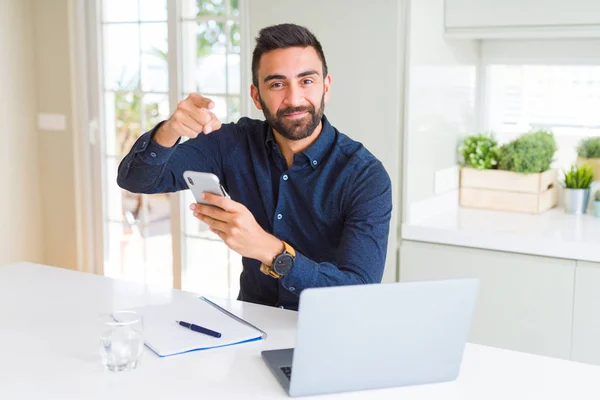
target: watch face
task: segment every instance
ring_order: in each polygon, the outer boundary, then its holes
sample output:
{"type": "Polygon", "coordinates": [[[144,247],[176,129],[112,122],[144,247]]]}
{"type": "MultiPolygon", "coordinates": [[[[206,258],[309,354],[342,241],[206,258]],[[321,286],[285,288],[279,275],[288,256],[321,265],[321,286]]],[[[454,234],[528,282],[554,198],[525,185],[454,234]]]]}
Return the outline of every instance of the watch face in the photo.
{"type": "Polygon", "coordinates": [[[275,259],[273,265],[273,270],[278,274],[283,276],[288,274],[293,266],[294,260],[292,256],[288,254],[282,254],[275,259]]]}

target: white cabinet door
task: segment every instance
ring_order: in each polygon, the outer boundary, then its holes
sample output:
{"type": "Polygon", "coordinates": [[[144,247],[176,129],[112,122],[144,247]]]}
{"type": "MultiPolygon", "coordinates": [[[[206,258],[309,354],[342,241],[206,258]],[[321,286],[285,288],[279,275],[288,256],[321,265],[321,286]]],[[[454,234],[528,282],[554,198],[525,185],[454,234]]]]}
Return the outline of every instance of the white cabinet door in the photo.
{"type": "Polygon", "coordinates": [[[600,365],[600,263],[578,262],[576,270],[575,295],[575,300],[573,322],[573,341],[571,358],[575,361],[597,364],[600,365]]]}
{"type": "Polygon", "coordinates": [[[426,243],[403,241],[400,250],[400,281],[476,277],[480,279],[480,289],[469,341],[480,344],[566,359],[570,358],[573,293],[576,261],[574,261],[426,243]]]}
{"type": "Polygon", "coordinates": [[[448,33],[464,30],[486,30],[508,31],[521,28],[536,31],[563,30],[567,28],[572,28],[585,30],[591,27],[600,28],[600,1],[596,0],[492,0],[445,0],[445,26],[448,33]]]}

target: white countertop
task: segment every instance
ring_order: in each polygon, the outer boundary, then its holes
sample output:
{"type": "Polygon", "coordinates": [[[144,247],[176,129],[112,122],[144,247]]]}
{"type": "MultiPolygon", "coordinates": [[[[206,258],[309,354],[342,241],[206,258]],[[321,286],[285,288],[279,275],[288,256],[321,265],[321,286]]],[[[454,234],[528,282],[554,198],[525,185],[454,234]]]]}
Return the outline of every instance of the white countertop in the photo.
{"type": "MultiPolygon", "coordinates": [[[[138,369],[117,373],[104,371],[100,363],[98,332],[96,322],[98,313],[114,309],[181,301],[197,295],[170,289],[162,290],[94,275],[27,263],[0,266],[0,346],[2,357],[0,364],[0,399],[162,399],[289,399],[261,358],[261,350],[292,347],[295,341],[296,312],[224,299],[219,303],[267,332],[267,340],[162,358],[146,349],[138,369]]],[[[600,392],[600,367],[471,344],[467,344],[459,377],[453,382],[321,396],[309,398],[431,400],[562,399],[597,399],[600,392]]]]}
{"type": "Polygon", "coordinates": [[[456,207],[457,209],[412,223],[402,224],[402,239],[511,252],[595,262],[600,262],[600,219],[588,213],[580,216],[566,214],[562,208],[555,208],[545,213],[536,215],[456,207]]]}

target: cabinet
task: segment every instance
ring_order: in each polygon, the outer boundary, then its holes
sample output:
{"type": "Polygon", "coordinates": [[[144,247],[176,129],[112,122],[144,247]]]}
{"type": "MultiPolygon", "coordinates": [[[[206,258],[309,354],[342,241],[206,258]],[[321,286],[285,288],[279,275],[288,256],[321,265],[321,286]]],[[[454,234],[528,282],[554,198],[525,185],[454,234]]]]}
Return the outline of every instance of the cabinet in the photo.
{"type": "Polygon", "coordinates": [[[594,0],[501,0],[445,0],[445,29],[448,36],[462,36],[472,38],[505,38],[509,37],[522,38],[552,37],[556,38],[575,37],[600,37],[600,1],[594,0]]]}
{"type": "Polygon", "coordinates": [[[578,262],[576,273],[573,325],[573,335],[572,360],[600,365],[600,263],[582,262],[578,262]]]}
{"type": "MultiPolygon", "coordinates": [[[[461,247],[410,241],[404,240],[400,248],[400,281],[407,281],[475,277],[480,279],[480,289],[471,329],[469,342],[566,359],[570,359],[575,273],[576,261],[461,247]]],[[[597,277],[600,282],[600,270],[597,277]]]]}

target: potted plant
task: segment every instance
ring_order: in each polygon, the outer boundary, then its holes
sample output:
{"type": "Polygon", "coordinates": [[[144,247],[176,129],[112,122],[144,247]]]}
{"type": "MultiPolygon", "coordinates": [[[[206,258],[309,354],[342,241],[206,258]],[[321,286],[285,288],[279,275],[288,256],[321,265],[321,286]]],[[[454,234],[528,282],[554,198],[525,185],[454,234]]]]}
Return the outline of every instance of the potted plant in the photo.
{"type": "Polygon", "coordinates": [[[595,192],[594,201],[594,215],[599,218],[600,218],[600,190],[598,190],[595,192]]]}
{"type": "Polygon", "coordinates": [[[553,134],[542,130],[524,134],[512,141],[502,146],[498,152],[498,169],[526,174],[533,173],[540,173],[549,170],[557,147],[553,134]]]}
{"type": "Polygon", "coordinates": [[[564,195],[565,211],[570,214],[585,214],[588,204],[590,192],[590,188],[593,180],[593,173],[592,168],[588,165],[573,165],[569,171],[570,172],[564,172],[564,182],[565,188],[564,195]]]}
{"type": "Polygon", "coordinates": [[[557,201],[556,178],[556,170],[550,168],[557,147],[553,134],[545,131],[536,131],[523,134],[516,139],[498,148],[495,140],[489,133],[466,137],[459,148],[463,159],[463,166],[460,177],[460,206],[488,209],[532,213],[541,213],[555,206],[557,201]]]}
{"type": "Polygon", "coordinates": [[[589,137],[581,140],[578,145],[577,150],[577,156],[578,154],[577,163],[579,165],[590,165],[593,171],[595,179],[600,179],[600,137],[589,137]]]}
{"type": "Polygon", "coordinates": [[[496,168],[497,164],[497,142],[491,133],[478,133],[480,134],[465,137],[462,142],[459,148],[463,161],[462,165],[482,170],[496,168]]]}

